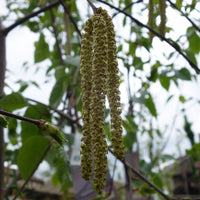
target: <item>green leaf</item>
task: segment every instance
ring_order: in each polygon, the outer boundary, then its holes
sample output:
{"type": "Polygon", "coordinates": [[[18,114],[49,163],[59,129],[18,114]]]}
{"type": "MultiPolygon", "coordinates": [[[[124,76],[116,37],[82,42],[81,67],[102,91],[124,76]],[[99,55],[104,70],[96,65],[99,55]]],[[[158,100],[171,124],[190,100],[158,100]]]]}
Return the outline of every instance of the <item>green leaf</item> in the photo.
{"type": "Polygon", "coordinates": [[[136,45],[132,42],[128,42],[129,44],[129,54],[133,56],[134,54],[135,56],[136,45]]]}
{"type": "Polygon", "coordinates": [[[39,131],[38,127],[34,125],[27,122],[22,121],[21,124],[21,129],[22,127],[21,133],[22,143],[23,143],[29,138],[33,136],[37,136],[39,131]]]}
{"type": "Polygon", "coordinates": [[[144,47],[148,52],[150,50],[150,46],[149,39],[147,38],[142,38],[141,41],[141,46],[144,47]]]}
{"type": "Polygon", "coordinates": [[[66,73],[65,72],[66,66],[57,66],[55,69],[55,77],[57,80],[61,78],[66,77],[66,73]]]}
{"type": "Polygon", "coordinates": [[[142,195],[146,196],[144,195],[150,194],[154,194],[155,192],[155,190],[146,183],[144,183],[139,189],[139,191],[142,195]]]}
{"type": "Polygon", "coordinates": [[[155,173],[152,173],[152,179],[151,179],[154,184],[162,190],[163,188],[163,183],[162,178],[159,174],[155,173]]]}
{"type": "Polygon", "coordinates": [[[182,0],[176,0],[176,5],[179,10],[181,9],[182,4],[182,0]]]}
{"type": "Polygon", "coordinates": [[[126,24],[126,16],[124,16],[123,22],[123,26],[127,25],[126,24]]]}
{"type": "Polygon", "coordinates": [[[67,159],[66,153],[63,148],[61,148],[56,142],[52,147],[50,151],[49,151],[47,156],[46,159],[49,164],[56,169],[56,175],[54,176],[58,176],[55,178],[57,179],[56,181],[57,183],[58,179],[61,184],[61,190],[65,192],[67,192],[68,188],[70,188],[72,185],[71,172],[69,162],[67,159]]]}
{"type": "Polygon", "coordinates": [[[0,108],[1,106],[4,110],[11,111],[23,108],[24,107],[27,105],[27,101],[25,100],[21,94],[17,93],[11,93],[11,94],[4,97],[0,100],[0,108]]]}
{"type": "Polygon", "coordinates": [[[135,133],[137,129],[137,126],[133,120],[133,118],[131,116],[127,115],[126,118],[129,124],[130,130],[131,131],[135,133]]]}
{"type": "Polygon", "coordinates": [[[46,43],[45,38],[43,32],[42,34],[41,32],[40,37],[38,42],[35,42],[35,53],[34,57],[35,63],[43,61],[45,59],[50,57],[50,55],[48,43],[46,43]]]}
{"type": "Polygon", "coordinates": [[[65,137],[67,140],[68,141],[67,144],[69,147],[69,148],[73,145],[74,141],[74,136],[70,134],[65,134],[65,137]]]}
{"type": "Polygon", "coordinates": [[[191,11],[195,8],[197,1],[196,0],[192,0],[191,8],[190,11],[191,11]]]}
{"type": "Polygon", "coordinates": [[[145,174],[151,174],[153,166],[151,162],[149,163],[145,162],[147,161],[141,160],[140,163],[140,170],[145,174]]]}
{"type": "Polygon", "coordinates": [[[188,69],[184,68],[183,68],[179,70],[176,70],[175,72],[175,76],[180,79],[185,80],[191,80],[191,75],[188,69]]]}
{"type": "Polygon", "coordinates": [[[52,177],[51,180],[54,186],[54,187],[58,186],[60,182],[58,176],[57,172],[55,172],[52,177]]]}
{"type": "Polygon", "coordinates": [[[23,145],[19,151],[18,160],[18,165],[22,178],[26,180],[29,177],[41,160],[42,157],[47,150],[49,146],[49,140],[41,136],[35,136],[30,138],[29,138],[23,145]]]}
{"type": "Polygon", "coordinates": [[[31,31],[36,33],[39,32],[40,28],[39,24],[40,25],[38,22],[34,21],[32,21],[28,20],[26,23],[26,24],[30,29],[31,31]]]}
{"type": "Polygon", "coordinates": [[[159,77],[160,83],[165,90],[166,88],[167,92],[169,90],[170,82],[170,78],[165,76],[161,76],[159,77]]]}
{"type": "Polygon", "coordinates": [[[63,94],[66,92],[67,86],[66,78],[64,77],[59,79],[58,79],[55,84],[51,92],[51,93],[49,101],[50,105],[53,105],[57,107],[61,102],[62,100],[63,94]]]}
{"type": "Polygon", "coordinates": [[[41,123],[40,128],[44,131],[46,132],[52,137],[61,145],[63,145],[66,141],[67,143],[67,139],[66,139],[61,131],[60,132],[58,127],[51,124],[47,122],[46,123],[42,124],[44,123],[41,123]]]}
{"type": "Polygon", "coordinates": [[[197,65],[197,61],[193,52],[192,53],[190,49],[186,49],[188,50],[185,50],[185,52],[188,58],[196,65],[197,65]]]}
{"type": "Polygon", "coordinates": [[[9,118],[8,129],[8,137],[10,141],[11,144],[14,145],[18,144],[18,139],[17,141],[18,135],[16,131],[17,127],[17,120],[14,118],[9,118]]]}
{"type": "MultiPolygon", "coordinates": [[[[39,105],[30,105],[27,109],[24,115],[25,117],[29,117],[30,118],[40,120],[38,119],[43,119],[50,122],[51,120],[51,115],[49,111],[46,107],[43,106],[38,104],[39,105]]],[[[40,132],[42,133],[42,131],[40,131],[38,127],[30,123],[22,121],[21,124],[22,129],[21,132],[22,142],[24,143],[29,137],[33,136],[37,136],[40,132]]]]}
{"type": "Polygon", "coordinates": [[[137,128],[135,124],[134,125],[132,124],[129,123],[131,122],[124,120],[122,122],[123,127],[128,131],[134,133],[136,133],[136,128],[137,128]]]}
{"type": "Polygon", "coordinates": [[[8,124],[8,122],[5,117],[4,115],[0,114],[0,127],[2,127],[6,128],[8,124]]]}
{"type": "Polygon", "coordinates": [[[80,65],[80,56],[71,56],[67,55],[66,57],[66,61],[64,62],[68,65],[71,65],[77,67],[81,66],[80,65]]]}
{"type": "Polygon", "coordinates": [[[109,141],[110,140],[111,142],[111,137],[112,139],[110,132],[110,124],[107,122],[106,121],[104,128],[105,133],[109,141]]]}
{"type": "Polygon", "coordinates": [[[150,94],[149,93],[148,98],[145,99],[145,105],[149,110],[151,114],[155,117],[157,117],[157,113],[155,105],[152,98],[150,94]]]}
{"type": "Polygon", "coordinates": [[[194,151],[199,151],[200,153],[200,143],[197,143],[193,145],[193,148],[196,150],[194,151]]]}
{"type": "Polygon", "coordinates": [[[133,62],[133,66],[137,69],[139,70],[143,70],[143,66],[144,64],[141,58],[136,56],[134,56],[133,62]]]}
{"type": "Polygon", "coordinates": [[[161,156],[160,154],[160,159],[164,162],[171,160],[174,160],[174,157],[172,155],[166,154],[162,154],[161,156]]]}
{"type": "Polygon", "coordinates": [[[19,151],[19,149],[12,150],[8,149],[5,149],[5,161],[11,162],[11,164],[17,164],[17,160],[19,151]]]}
{"type": "Polygon", "coordinates": [[[179,101],[183,103],[185,103],[186,100],[184,96],[180,95],[179,97],[179,101]]]}
{"type": "Polygon", "coordinates": [[[136,143],[136,133],[135,133],[128,131],[127,130],[127,134],[123,137],[123,141],[124,145],[127,149],[131,149],[133,144],[134,144],[135,141],[136,143]]]}
{"type": "Polygon", "coordinates": [[[193,53],[198,54],[200,51],[200,38],[195,32],[189,39],[188,37],[189,41],[189,46],[192,52],[195,52],[193,53]]]}
{"type": "Polygon", "coordinates": [[[149,77],[148,76],[148,80],[153,81],[151,82],[156,82],[156,81],[158,77],[158,69],[161,65],[159,61],[158,61],[152,66],[151,71],[151,73],[149,77]]]}

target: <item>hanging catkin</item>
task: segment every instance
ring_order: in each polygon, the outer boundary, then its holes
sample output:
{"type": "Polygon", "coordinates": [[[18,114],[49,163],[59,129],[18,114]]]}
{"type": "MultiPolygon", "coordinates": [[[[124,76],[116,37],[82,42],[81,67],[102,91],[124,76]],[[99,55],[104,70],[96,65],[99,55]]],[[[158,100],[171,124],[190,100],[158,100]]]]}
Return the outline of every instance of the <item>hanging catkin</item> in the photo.
{"type": "Polygon", "coordinates": [[[103,8],[99,8],[96,13],[100,13],[103,17],[106,23],[107,30],[108,46],[108,60],[107,81],[107,94],[109,102],[110,109],[111,125],[111,138],[112,144],[114,151],[115,156],[119,159],[123,159],[124,155],[124,148],[122,136],[122,126],[121,111],[120,94],[119,87],[120,83],[120,79],[118,73],[119,73],[117,59],[117,48],[116,44],[115,37],[114,25],[113,25],[111,17],[108,15],[107,11],[102,9],[103,8]]]}
{"type": "Polygon", "coordinates": [[[82,119],[84,123],[83,122],[82,134],[81,155],[81,165],[82,177],[87,180],[91,179],[92,169],[92,143],[91,139],[90,122],[90,102],[92,83],[91,79],[92,73],[92,47],[93,43],[92,30],[93,29],[92,25],[92,21],[90,18],[86,23],[84,30],[85,32],[82,36],[81,47],[81,51],[80,70],[81,74],[82,100],[83,103],[82,108],[82,119]]]}
{"type": "Polygon", "coordinates": [[[122,129],[121,110],[119,86],[120,82],[118,74],[117,54],[117,50],[115,38],[114,26],[110,17],[104,9],[98,8],[94,16],[91,17],[86,23],[81,44],[81,73],[82,95],[83,106],[82,109],[82,117],[83,123],[81,151],[81,165],[82,177],[87,180],[91,179],[92,166],[93,164],[94,177],[93,181],[94,189],[99,195],[105,187],[105,185],[107,170],[107,157],[108,149],[106,141],[106,136],[104,131],[105,121],[105,97],[108,96],[110,109],[111,125],[111,139],[114,153],[117,158],[123,159],[124,155],[124,148],[122,138],[122,129]]]}
{"type": "Polygon", "coordinates": [[[160,24],[158,28],[158,31],[160,34],[161,35],[164,37],[165,36],[166,26],[166,1],[164,0],[158,0],[159,9],[160,19],[160,21],[161,19],[160,24]]]}
{"type": "Polygon", "coordinates": [[[91,102],[90,106],[91,114],[91,118],[90,122],[92,138],[93,149],[94,163],[94,188],[97,193],[101,193],[101,192],[104,187],[106,178],[107,170],[107,152],[108,150],[106,140],[106,136],[104,132],[105,110],[105,106],[106,84],[106,76],[105,72],[107,71],[107,43],[106,28],[106,24],[100,14],[96,14],[92,17],[93,25],[93,48],[92,73],[92,81],[91,102]]]}
{"type": "MultiPolygon", "coordinates": [[[[148,17],[148,26],[152,29],[154,30],[155,27],[153,26],[155,25],[154,18],[154,0],[149,0],[148,9],[149,10],[148,17]]],[[[151,43],[154,36],[154,35],[150,30],[149,33],[149,39],[150,43],[151,43]]]]}

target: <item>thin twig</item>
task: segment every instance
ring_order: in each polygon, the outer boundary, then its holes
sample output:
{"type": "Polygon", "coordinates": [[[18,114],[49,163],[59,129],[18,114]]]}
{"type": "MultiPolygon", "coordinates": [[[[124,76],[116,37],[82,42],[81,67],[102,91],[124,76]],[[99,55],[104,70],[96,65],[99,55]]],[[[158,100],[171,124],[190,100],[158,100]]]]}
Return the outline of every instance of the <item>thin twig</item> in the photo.
{"type": "Polygon", "coordinates": [[[195,63],[194,63],[183,53],[178,44],[170,39],[168,39],[159,34],[158,32],[152,29],[146,25],[142,23],[138,20],[122,10],[116,7],[111,4],[101,0],[96,0],[118,11],[128,17],[138,25],[147,29],[153,33],[162,40],[169,44],[172,47],[181,55],[185,58],[190,65],[196,72],[198,75],[200,72],[200,70],[195,63]]]}
{"type": "Polygon", "coordinates": [[[79,74],[80,67],[76,67],[78,68],[76,70],[73,78],[72,89],[71,95],[69,99],[68,112],[69,114],[71,109],[74,105],[74,102],[73,102],[75,94],[77,82],[78,72],[79,74]]]}
{"type": "Polygon", "coordinates": [[[72,16],[71,16],[69,11],[65,4],[64,4],[63,0],[59,0],[60,4],[63,6],[64,10],[68,15],[76,30],[80,37],[82,37],[81,33],[75,21],[72,16]]]}
{"type": "Polygon", "coordinates": [[[200,28],[187,16],[188,15],[184,13],[180,10],[179,10],[177,6],[175,6],[177,5],[172,2],[170,1],[172,0],[167,0],[173,8],[180,12],[182,16],[184,16],[193,26],[196,30],[200,32],[200,28]]]}
{"type": "Polygon", "coordinates": [[[110,185],[110,189],[108,195],[109,196],[110,196],[113,189],[114,178],[116,169],[117,159],[118,158],[115,158],[114,167],[113,168],[112,181],[110,185]]]}
{"type": "Polygon", "coordinates": [[[51,142],[44,153],[40,159],[38,163],[35,167],[34,169],[27,179],[21,187],[14,197],[13,200],[17,200],[16,199],[23,191],[26,185],[30,180],[33,175],[38,168],[41,162],[42,162],[49,151],[51,149],[53,142],[51,142]]]}
{"type": "Polygon", "coordinates": [[[57,1],[53,3],[48,5],[49,6],[44,7],[37,11],[29,14],[22,18],[17,20],[16,22],[3,30],[4,34],[6,35],[12,30],[19,25],[20,25],[29,20],[29,19],[34,17],[40,14],[41,13],[45,12],[45,11],[49,10],[49,9],[59,5],[59,3],[61,2],[57,1]]]}
{"type": "Polygon", "coordinates": [[[71,47],[71,41],[70,28],[69,17],[67,13],[65,12],[64,11],[64,16],[65,28],[67,35],[67,53],[65,54],[70,55],[71,55],[72,48],[71,47]]]}
{"type": "MultiPolygon", "coordinates": [[[[135,2],[133,2],[131,3],[126,6],[123,10],[124,11],[131,7],[135,4],[137,4],[143,2],[143,0],[139,0],[135,2]]],[[[116,17],[120,12],[115,12],[117,13],[113,14],[112,18],[116,17]]]]}
{"type": "Polygon", "coordinates": [[[94,14],[98,13],[97,12],[97,9],[94,5],[90,0],[87,0],[87,1],[92,9],[94,14]]]}
{"type": "Polygon", "coordinates": [[[38,126],[39,124],[40,126],[40,121],[39,120],[35,120],[30,118],[20,116],[3,110],[0,110],[0,114],[10,117],[24,121],[31,123],[38,126]]]}
{"type": "Polygon", "coordinates": [[[73,119],[68,115],[59,110],[54,107],[50,105],[47,105],[43,103],[33,99],[27,98],[26,99],[26,100],[31,101],[44,106],[45,107],[50,109],[51,110],[52,110],[60,115],[66,119],[70,122],[76,124],[79,128],[83,128],[82,127],[78,122],[78,120],[75,120],[73,119]]]}
{"type": "Polygon", "coordinates": [[[131,171],[129,167],[124,164],[125,171],[126,177],[126,183],[125,187],[126,191],[126,199],[130,200],[132,195],[132,189],[131,185],[132,187],[131,180],[131,176],[130,175],[131,171]]]}
{"type": "MultiPolygon", "coordinates": [[[[131,169],[131,171],[135,174],[143,181],[153,188],[155,190],[162,196],[167,200],[171,200],[173,198],[171,198],[163,192],[155,185],[150,181],[142,174],[137,170],[133,168],[130,164],[125,162],[124,160],[120,160],[124,165],[130,169],[131,169]]],[[[114,155],[113,151],[109,148],[109,152],[113,154],[114,155]]]]}
{"type": "Polygon", "coordinates": [[[52,9],[49,10],[50,14],[51,22],[52,22],[53,32],[56,42],[56,46],[58,51],[59,60],[62,66],[63,65],[64,67],[64,61],[62,57],[62,54],[59,41],[58,37],[58,33],[57,28],[55,23],[55,19],[52,9]]]}

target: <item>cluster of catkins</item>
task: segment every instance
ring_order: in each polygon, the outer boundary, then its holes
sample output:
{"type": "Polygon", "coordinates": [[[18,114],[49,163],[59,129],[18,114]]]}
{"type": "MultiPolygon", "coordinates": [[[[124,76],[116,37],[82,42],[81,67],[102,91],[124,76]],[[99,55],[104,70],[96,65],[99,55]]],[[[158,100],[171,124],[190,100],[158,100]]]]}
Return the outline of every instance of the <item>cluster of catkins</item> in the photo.
{"type": "Polygon", "coordinates": [[[120,96],[119,87],[120,83],[120,79],[118,74],[117,51],[114,28],[111,17],[107,13],[107,11],[97,7],[96,13],[91,18],[87,20],[82,37],[81,46],[81,63],[80,67],[82,91],[82,117],[83,123],[81,145],[81,167],[82,177],[87,180],[91,180],[92,172],[94,173],[93,184],[95,191],[100,194],[105,186],[107,171],[107,158],[108,148],[106,140],[106,136],[104,131],[105,119],[105,111],[106,107],[105,104],[106,96],[107,94],[110,109],[111,127],[111,140],[115,156],[119,159],[123,159],[124,155],[124,149],[122,137],[122,126],[120,96]]]}
{"type": "MultiPolygon", "coordinates": [[[[165,36],[166,28],[166,0],[158,0],[158,6],[160,18],[160,23],[158,27],[158,31],[160,35],[164,37],[165,36]]],[[[149,0],[148,9],[149,9],[148,24],[148,25],[150,28],[155,30],[155,25],[154,8],[154,0],[149,0]]],[[[152,41],[152,40],[154,36],[154,35],[150,30],[149,35],[149,39],[151,43],[152,41]]]]}

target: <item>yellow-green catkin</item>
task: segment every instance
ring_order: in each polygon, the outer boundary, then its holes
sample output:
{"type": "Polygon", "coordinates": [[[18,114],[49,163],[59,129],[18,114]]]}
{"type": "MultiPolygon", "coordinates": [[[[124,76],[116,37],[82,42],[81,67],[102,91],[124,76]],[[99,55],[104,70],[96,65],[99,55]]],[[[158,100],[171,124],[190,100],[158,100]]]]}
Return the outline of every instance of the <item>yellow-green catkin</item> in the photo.
{"type": "MultiPolygon", "coordinates": [[[[149,0],[148,9],[149,13],[148,11],[148,26],[152,29],[154,30],[154,24],[155,26],[154,17],[154,0],[149,0]]],[[[149,39],[150,43],[151,43],[154,36],[154,35],[150,30],[149,33],[149,39]]]]}
{"type": "Polygon", "coordinates": [[[90,109],[91,113],[90,124],[90,129],[92,136],[93,151],[94,173],[94,189],[97,193],[101,193],[105,186],[105,182],[107,173],[107,155],[108,149],[106,141],[106,136],[104,132],[105,118],[105,106],[106,84],[107,58],[107,43],[106,28],[107,30],[106,24],[101,15],[96,14],[92,17],[93,27],[93,49],[92,72],[92,83],[91,98],[90,109]]]}
{"type": "Polygon", "coordinates": [[[118,66],[117,57],[117,49],[115,37],[114,25],[113,25],[111,17],[108,15],[107,11],[102,9],[103,8],[98,8],[96,13],[100,13],[103,17],[106,23],[106,25],[107,29],[106,29],[108,44],[108,60],[107,79],[106,84],[107,90],[106,90],[109,102],[110,111],[111,123],[111,140],[113,148],[114,153],[117,158],[122,160],[124,157],[124,149],[122,133],[122,125],[121,112],[120,93],[119,89],[120,81],[118,66]]]}
{"type": "Polygon", "coordinates": [[[91,179],[92,171],[92,143],[91,139],[90,120],[90,104],[91,98],[90,100],[92,86],[92,82],[91,78],[92,74],[92,47],[93,43],[92,30],[93,29],[92,25],[92,21],[90,18],[86,23],[84,30],[86,32],[82,35],[81,48],[80,70],[81,76],[82,98],[83,105],[82,106],[82,115],[83,125],[82,132],[81,155],[81,167],[82,177],[87,180],[91,179]]]}
{"type": "Polygon", "coordinates": [[[166,28],[166,1],[164,0],[158,0],[159,9],[160,19],[160,21],[161,19],[160,24],[158,28],[158,31],[160,34],[161,35],[164,37],[165,36],[166,28]]]}

